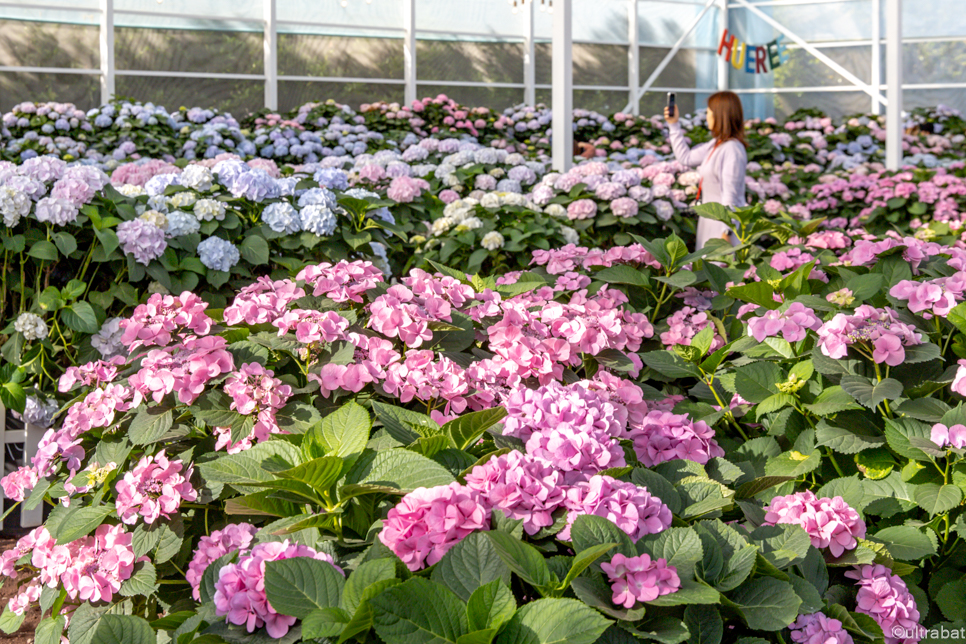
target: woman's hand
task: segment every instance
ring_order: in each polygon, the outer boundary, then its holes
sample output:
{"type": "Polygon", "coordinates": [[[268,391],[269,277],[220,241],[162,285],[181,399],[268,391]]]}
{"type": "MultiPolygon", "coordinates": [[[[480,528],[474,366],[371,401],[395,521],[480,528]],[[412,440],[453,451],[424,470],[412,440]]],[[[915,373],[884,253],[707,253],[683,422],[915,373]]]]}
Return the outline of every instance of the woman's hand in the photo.
{"type": "Polygon", "coordinates": [[[664,116],[666,121],[669,125],[677,123],[679,119],[679,112],[678,107],[676,104],[673,109],[673,115],[668,107],[664,107],[664,116]]]}

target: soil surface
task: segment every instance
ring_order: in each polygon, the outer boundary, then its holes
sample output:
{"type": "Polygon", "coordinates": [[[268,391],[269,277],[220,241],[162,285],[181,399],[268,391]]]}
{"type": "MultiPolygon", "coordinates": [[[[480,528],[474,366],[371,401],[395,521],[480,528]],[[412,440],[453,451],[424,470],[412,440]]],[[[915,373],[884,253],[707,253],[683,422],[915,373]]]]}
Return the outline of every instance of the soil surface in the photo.
{"type": "MultiPolygon", "coordinates": [[[[31,606],[28,610],[26,619],[17,633],[7,634],[0,631],[0,644],[32,644],[34,640],[34,633],[40,618],[40,608],[38,603],[31,606]]],[[[19,585],[15,580],[4,577],[3,584],[0,588],[0,610],[4,609],[10,599],[16,595],[19,585]]],[[[13,538],[0,538],[0,553],[15,546],[17,539],[13,538]]]]}

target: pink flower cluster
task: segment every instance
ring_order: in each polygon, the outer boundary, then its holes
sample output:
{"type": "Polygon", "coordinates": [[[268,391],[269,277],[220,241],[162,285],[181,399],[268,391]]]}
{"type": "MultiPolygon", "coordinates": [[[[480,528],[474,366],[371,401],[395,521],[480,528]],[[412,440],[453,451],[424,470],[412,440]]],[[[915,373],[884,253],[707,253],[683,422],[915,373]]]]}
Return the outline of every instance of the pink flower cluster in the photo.
{"type": "Polygon", "coordinates": [[[711,458],[724,456],[726,452],[716,443],[714,430],[703,421],[693,421],[685,414],[674,414],[669,411],[654,410],[646,415],[639,426],[632,425],[628,435],[633,442],[634,451],[641,463],[648,467],[670,460],[678,459],[689,460],[705,465],[711,458]]]}
{"type": "Polygon", "coordinates": [[[872,617],[883,630],[886,644],[914,644],[919,641],[919,622],[920,616],[915,599],[908,589],[905,582],[897,575],[893,574],[886,566],[879,564],[866,564],[844,574],[848,577],[856,580],[859,587],[856,599],[856,611],[872,617]],[[899,637],[898,633],[903,633],[905,637],[899,637]]]}
{"type": "Polygon", "coordinates": [[[398,203],[411,203],[417,199],[421,194],[423,190],[428,190],[430,186],[425,180],[406,176],[401,176],[393,179],[390,184],[386,194],[388,198],[398,203]]]}
{"type": "Polygon", "coordinates": [[[787,342],[795,342],[805,339],[808,330],[817,331],[822,325],[822,321],[818,318],[813,310],[798,302],[792,302],[785,311],[775,310],[767,311],[764,315],[750,319],[748,323],[748,335],[753,337],[759,342],[763,342],[766,338],[781,335],[787,342]]]}
{"type": "Polygon", "coordinates": [[[567,523],[564,529],[559,533],[558,538],[565,541],[570,541],[570,530],[577,517],[583,515],[594,515],[604,517],[619,527],[635,542],[643,536],[662,532],[671,525],[672,517],[670,509],[659,499],[651,495],[647,489],[603,475],[595,475],[585,482],[581,482],[568,489],[565,506],[568,510],[567,523]]]}
{"type": "Polygon", "coordinates": [[[39,476],[36,468],[32,466],[22,466],[13,472],[4,476],[0,481],[0,486],[3,490],[4,496],[13,501],[19,502],[24,500],[27,492],[33,490],[39,480],[39,476]]]}
{"type": "Polygon", "coordinates": [[[448,550],[474,531],[489,529],[489,512],[481,502],[479,492],[454,483],[432,488],[419,488],[403,497],[395,507],[390,510],[379,535],[380,542],[391,550],[413,571],[438,562],[448,550]]]}
{"type": "Polygon", "coordinates": [[[465,478],[467,488],[479,493],[479,500],[488,510],[499,509],[512,519],[522,519],[525,532],[530,536],[554,524],[552,513],[563,505],[565,498],[565,489],[562,475],[547,463],[514,450],[506,454],[493,457],[483,465],[476,466],[465,478]]]}
{"type": "Polygon", "coordinates": [[[130,318],[121,320],[120,325],[124,332],[120,341],[132,350],[142,346],[160,345],[165,347],[172,341],[172,334],[179,332],[190,331],[197,335],[206,335],[211,331],[212,319],[204,313],[208,304],[189,291],[185,291],[179,296],[155,294],[151,295],[145,304],[138,305],[130,318]]]}
{"type": "MultiPolygon", "coordinates": [[[[667,347],[678,345],[690,346],[693,337],[713,323],[708,313],[703,311],[699,311],[691,307],[685,307],[668,318],[669,330],[660,334],[661,342],[667,347]]],[[[709,352],[713,352],[724,345],[724,339],[715,332],[709,352]]]]}
{"type": "Polygon", "coordinates": [[[675,566],[669,566],[666,559],[652,559],[646,554],[630,557],[617,552],[609,562],[601,564],[601,568],[609,578],[613,592],[612,602],[630,609],[637,602],[647,602],[678,591],[682,585],[675,566]]]}
{"type": "Polygon", "coordinates": [[[228,623],[246,627],[249,634],[264,626],[268,635],[276,639],[284,637],[297,620],[293,617],[277,613],[268,601],[265,590],[266,563],[298,557],[307,557],[328,563],[345,576],[329,554],[318,552],[310,547],[286,541],[281,542],[269,542],[258,544],[240,557],[236,563],[223,566],[219,572],[215,587],[214,599],[216,615],[225,616],[228,623]]]}
{"type": "Polygon", "coordinates": [[[841,621],[827,617],[824,613],[818,612],[809,614],[801,615],[789,627],[791,634],[791,640],[797,644],[854,644],[851,636],[844,628],[841,621]]]}
{"type": "Polygon", "coordinates": [[[436,353],[431,350],[411,350],[405,354],[405,358],[392,362],[387,368],[382,388],[389,395],[397,397],[403,403],[408,402],[415,398],[428,402],[438,400],[446,400],[444,413],[461,412],[468,406],[465,396],[469,393],[469,387],[461,367],[445,356],[436,357],[436,353]]]}
{"type": "Polygon", "coordinates": [[[458,308],[473,300],[474,294],[472,288],[461,284],[451,277],[430,275],[416,268],[402,283],[390,287],[387,293],[376,298],[369,307],[371,315],[368,326],[389,338],[398,338],[409,347],[417,348],[433,337],[429,326],[433,322],[443,322],[452,323],[452,314],[454,307],[458,308]]]}
{"type": "Polygon", "coordinates": [[[941,448],[946,448],[951,447],[957,449],[961,449],[966,448],[966,426],[959,424],[948,426],[938,423],[931,427],[931,441],[941,448]]]}
{"type": "Polygon", "coordinates": [[[116,505],[118,515],[125,524],[134,525],[140,516],[148,525],[156,522],[160,517],[169,518],[178,511],[182,502],[194,502],[199,495],[190,483],[193,467],[185,467],[181,460],[169,460],[164,450],[155,455],[143,457],[132,471],[126,473],[123,479],[116,484],[117,494],[116,505]]]}
{"type": "Polygon", "coordinates": [[[535,458],[548,464],[555,470],[563,473],[564,481],[569,485],[584,481],[594,474],[615,467],[623,467],[627,465],[623,449],[618,441],[604,430],[598,429],[584,431],[569,425],[564,424],[558,426],[533,432],[526,444],[527,453],[535,458]]]}
{"type": "Polygon", "coordinates": [[[86,387],[92,387],[111,382],[117,377],[118,367],[125,364],[126,360],[123,356],[115,356],[109,360],[101,360],[89,362],[83,365],[68,367],[58,381],[58,391],[65,393],[69,391],[77,384],[86,387]]]}
{"type": "Polygon", "coordinates": [[[349,326],[349,320],[335,311],[322,311],[296,309],[287,311],[273,322],[273,325],[279,329],[278,336],[282,337],[287,333],[294,330],[296,338],[299,342],[306,344],[325,342],[333,342],[343,338],[349,326]]]}
{"type": "Polygon", "coordinates": [[[270,435],[282,432],[276,421],[276,413],[285,406],[292,392],[291,386],[274,377],[274,372],[257,363],[241,364],[238,370],[230,374],[224,384],[224,391],[232,400],[229,408],[243,415],[255,415],[255,421],[251,432],[234,443],[231,442],[231,429],[227,427],[215,427],[216,440],[215,450],[227,448],[228,453],[232,454],[247,450],[255,443],[267,440],[270,435]]]}
{"type": "Polygon", "coordinates": [[[210,564],[226,554],[238,550],[246,550],[251,544],[257,531],[256,527],[247,523],[227,524],[223,529],[212,532],[210,536],[202,536],[186,571],[186,579],[192,587],[192,596],[196,601],[200,601],[200,587],[205,570],[210,564]]]}
{"type": "Polygon", "coordinates": [[[849,346],[860,345],[871,350],[873,360],[877,363],[885,363],[891,366],[897,366],[905,360],[905,347],[922,344],[922,337],[914,327],[899,321],[894,311],[888,308],[878,309],[868,305],[860,305],[852,316],[841,313],[818,329],[819,341],[823,354],[831,358],[840,359],[846,357],[849,346]]]}
{"type": "Polygon", "coordinates": [[[612,403],[590,386],[590,382],[586,381],[567,386],[554,381],[535,389],[519,386],[513,388],[503,403],[509,414],[504,421],[503,434],[517,437],[526,442],[534,432],[569,426],[577,434],[603,433],[613,438],[623,437],[629,415],[623,405],[612,403]]]}
{"type": "Polygon", "coordinates": [[[261,276],[253,283],[241,289],[234,299],[231,305],[224,309],[223,315],[225,324],[232,326],[242,324],[251,325],[272,323],[284,314],[288,305],[305,296],[305,292],[289,279],[273,281],[270,277],[261,276]]]}
{"type": "Polygon", "coordinates": [[[958,304],[957,300],[962,299],[964,283],[963,278],[966,274],[961,271],[953,276],[939,280],[920,282],[905,280],[901,281],[890,289],[889,294],[898,300],[907,302],[908,309],[914,313],[923,313],[923,317],[929,320],[933,314],[944,318],[958,304]]]}
{"type": "Polygon", "coordinates": [[[642,245],[638,244],[622,247],[613,247],[606,250],[595,248],[579,247],[573,244],[569,244],[561,248],[548,250],[534,250],[531,264],[547,267],[548,273],[554,275],[572,271],[579,267],[587,269],[597,266],[604,268],[623,263],[649,266],[656,269],[660,269],[660,263],[642,245]]]}
{"type": "Polygon", "coordinates": [[[359,392],[369,383],[380,383],[387,378],[387,368],[400,360],[400,356],[391,341],[376,337],[350,332],[345,338],[355,346],[353,361],[344,365],[329,362],[321,366],[318,373],[310,372],[307,379],[320,383],[320,394],[328,399],[332,392],[341,389],[355,393],[359,392]]]}
{"type": "MultiPolygon", "coordinates": [[[[131,577],[134,568],[135,556],[132,545],[132,535],[126,532],[122,525],[111,526],[106,524],[98,527],[93,535],[73,542],[69,546],[70,556],[69,563],[61,576],[61,581],[69,597],[91,602],[110,601],[119,590],[122,582],[131,577]]],[[[47,546],[50,550],[50,558],[56,561],[57,557],[55,541],[51,539],[47,546]]],[[[34,564],[46,569],[44,564],[37,562],[35,553],[34,564]]]]}
{"type": "Polygon", "coordinates": [[[847,550],[854,550],[858,544],[857,539],[863,539],[866,534],[866,526],[859,514],[840,497],[828,498],[817,498],[810,490],[789,495],[774,497],[766,509],[764,524],[769,525],[789,524],[801,526],[809,535],[813,546],[817,548],[828,548],[833,557],[839,557],[847,550]]]}
{"type": "Polygon", "coordinates": [[[201,338],[189,337],[179,344],[150,351],[141,363],[141,369],[129,378],[129,384],[143,396],[148,397],[159,403],[165,395],[175,392],[180,403],[191,404],[203,392],[207,381],[234,370],[233,356],[227,351],[227,341],[221,336],[206,336],[201,338]]]}
{"type": "Polygon", "coordinates": [[[381,270],[368,261],[357,261],[349,262],[344,260],[335,264],[325,263],[309,266],[303,269],[297,274],[296,279],[312,286],[314,296],[322,296],[339,303],[350,301],[362,304],[362,295],[377,284],[384,281],[381,270]]]}

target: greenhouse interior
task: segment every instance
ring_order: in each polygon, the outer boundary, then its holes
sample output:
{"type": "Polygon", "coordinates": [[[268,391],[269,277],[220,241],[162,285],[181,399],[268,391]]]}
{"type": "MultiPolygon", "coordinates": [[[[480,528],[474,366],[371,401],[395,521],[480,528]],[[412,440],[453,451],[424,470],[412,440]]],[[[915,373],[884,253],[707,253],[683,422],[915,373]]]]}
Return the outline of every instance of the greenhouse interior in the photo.
{"type": "Polygon", "coordinates": [[[0,643],[15,644],[939,644],[966,639],[966,54],[966,1],[952,0],[0,0],[0,576],[0,643]]]}

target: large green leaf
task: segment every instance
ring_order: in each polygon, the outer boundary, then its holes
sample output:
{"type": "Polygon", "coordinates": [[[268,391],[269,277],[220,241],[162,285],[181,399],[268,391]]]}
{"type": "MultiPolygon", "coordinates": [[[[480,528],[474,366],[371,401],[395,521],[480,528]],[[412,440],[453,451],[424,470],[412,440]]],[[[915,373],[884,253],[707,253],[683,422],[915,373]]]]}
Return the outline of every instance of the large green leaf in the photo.
{"type": "Polygon", "coordinates": [[[774,394],[780,393],[776,385],[785,379],[780,368],[775,364],[768,362],[753,362],[737,370],[735,377],[735,386],[737,393],[750,402],[757,404],[762,402],[774,394]]]}
{"type": "Polygon", "coordinates": [[[867,449],[871,449],[882,446],[886,440],[884,436],[874,434],[872,429],[861,425],[853,424],[848,427],[833,425],[824,419],[816,425],[816,446],[826,446],[838,452],[845,454],[854,454],[867,449]]]}
{"type": "Polygon", "coordinates": [[[507,624],[496,640],[497,644],[594,644],[612,622],[581,602],[570,599],[540,599],[521,607],[507,624]]]}
{"type": "Polygon", "coordinates": [[[938,545],[935,534],[931,530],[927,533],[913,526],[891,526],[878,531],[872,536],[874,540],[885,544],[892,558],[905,561],[913,561],[936,554],[938,545]]]}
{"type": "Polygon", "coordinates": [[[77,301],[59,310],[59,314],[64,323],[73,330],[89,334],[96,333],[100,328],[96,314],[90,304],[84,301],[77,301]]]}
{"type": "Polygon", "coordinates": [[[267,597],[275,611],[282,614],[302,618],[317,609],[339,606],[345,581],[344,577],[329,563],[306,557],[296,557],[290,559],[266,562],[265,567],[265,589],[267,597]]]}
{"type": "Polygon", "coordinates": [[[128,438],[135,445],[146,445],[160,440],[172,428],[174,418],[172,408],[165,406],[158,406],[154,407],[143,407],[132,420],[128,430],[128,438]]]}
{"type": "Polygon", "coordinates": [[[742,615],[750,628],[768,631],[780,631],[796,620],[799,607],[802,603],[791,584],[769,577],[755,577],[745,582],[731,594],[730,600],[739,606],[742,615]]]}
{"type": "Polygon", "coordinates": [[[723,561],[721,570],[715,578],[705,580],[712,583],[717,590],[724,592],[732,590],[741,584],[751,573],[756,562],[758,548],[747,541],[746,536],[719,520],[700,521],[694,528],[699,532],[712,536],[716,541],[721,552],[723,561]]]}
{"type": "Polygon", "coordinates": [[[605,518],[594,515],[579,515],[571,526],[570,534],[573,547],[578,552],[595,546],[602,543],[616,543],[615,552],[619,552],[629,557],[637,555],[637,550],[630,537],[612,522],[605,518]]]}
{"type": "Polygon", "coordinates": [[[875,382],[863,376],[853,375],[844,375],[840,382],[841,387],[858,402],[867,408],[874,409],[884,401],[897,399],[902,396],[903,388],[902,383],[892,378],[887,378],[879,382],[875,382]]]}
{"type": "Polygon", "coordinates": [[[500,581],[508,584],[510,580],[510,571],[485,532],[474,532],[451,548],[435,566],[432,572],[432,580],[446,586],[464,601],[468,601],[470,597],[479,587],[495,581],[500,581]]]}
{"type": "Polygon", "coordinates": [[[931,434],[931,426],[910,418],[901,418],[897,419],[885,418],[886,425],[885,434],[889,447],[900,455],[919,461],[927,462],[932,460],[929,454],[913,444],[912,439],[917,438],[929,441],[931,434]]]}
{"type": "Polygon", "coordinates": [[[403,490],[411,490],[421,487],[430,487],[449,484],[455,481],[453,474],[437,463],[426,457],[406,449],[397,448],[376,453],[367,452],[368,458],[364,455],[347,476],[347,483],[363,483],[393,487],[403,490]]]}
{"type": "Polygon", "coordinates": [[[496,551],[510,569],[528,584],[538,588],[547,587],[552,583],[551,574],[544,557],[541,552],[532,546],[514,537],[508,533],[497,530],[493,530],[486,533],[490,539],[496,551]]]}
{"type": "Polygon", "coordinates": [[[56,617],[49,617],[43,620],[38,624],[34,636],[34,644],[61,644],[61,637],[66,624],[66,616],[60,615],[56,617]]]}
{"type": "Polygon", "coordinates": [[[798,525],[786,524],[781,524],[772,526],[764,525],[751,532],[749,539],[760,546],[762,555],[780,570],[805,559],[811,543],[808,533],[798,525]]]}
{"type": "Polygon", "coordinates": [[[856,404],[851,396],[840,386],[833,386],[827,388],[819,394],[812,403],[804,405],[805,409],[817,416],[822,417],[830,416],[843,411],[861,409],[860,405],[856,404]]]}
{"type": "Polygon", "coordinates": [[[277,472],[278,477],[304,483],[320,494],[325,494],[329,489],[340,477],[343,466],[343,460],[338,456],[333,455],[317,458],[289,469],[277,472]]]}
{"type": "Polygon", "coordinates": [[[364,408],[353,401],[346,404],[324,418],[307,432],[302,445],[303,450],[310,459],[326,455],[337,456],[351,460],[349,466],[361,454],[370,437],[371,421],[368,413],[364,408]]]}
{"type": "Polygon", "coordinates": [[[693,605],[686,608],[684,614],[684,622],[689,632],[688,644],[719,644],[723,635],[723,621],[716,606],[710,605],[693,605]]]}
{"type": "Polygon", "coordinates": [[[120,615],[108,614],[102,616],[97,623],[89,644],[156,644],[156,635],[148,622],[142,618],[130,615],[120,615]]]}
{"type": "Polygon", "coordinates": [[[70,508],[56,532],[57,544],[64,545],[89,534],[102,524],[107,517],[115,513],[115,508],[112,503],[93,507],[86,507],[78,505],[70,508]]]}
{"type": "Polygon", "coordinates": [[[399,407],[375,401],[372,404],[372,409],[390,435],[398,441],[406,445],[413,443],[420,437],[430,436],[440,433],[440,426],[428,416],[399,407]]]}
{"type": "Polygon", "coordinates": [[[486,430],[495,425],[507,415],[506,409],[500,407],[493,408],[464,414],[448,422],[442,427],[442,431],[449,439],[451,446],[457,449],[466,450],[473,446],[480,438],[486,430]]]}
{"type": "Polygon", "coordinates": [[[372,585],[378,582],[395,578],[395,560],[388,558],[384,558],[364,562],[347,578],[341,600],[341,607],[351,614],[355,613],[362,601],[362,597],[365,590],[372,585]]]}
{"type": "Polygon", "coordinates": [[[501,580],[494,580],[476,589],[470,597],[467,603],[467,613],[469,629],[472,631],[490,629],[498,629],[512,617],[517,608],[516,601],[508,587],[501,580]]]}
{"type": "Polygon", "coordinates": [[[917,504],[931,515],[941,514],[959,505],[963,496],[962,488],[951,484],[942,485],[934,483],[926,483],[915,487],[914,497],[917,504]]]}
{"type": "Polygon", "coordinates": [[[418,577],[414,577],[403,583],[392,587],[369,600],[373,613],[373,627],[381,639],[388,644],[455,644],[458,638],[468,632],[466,609],[457,596],[440,584],[418,577]]]}

